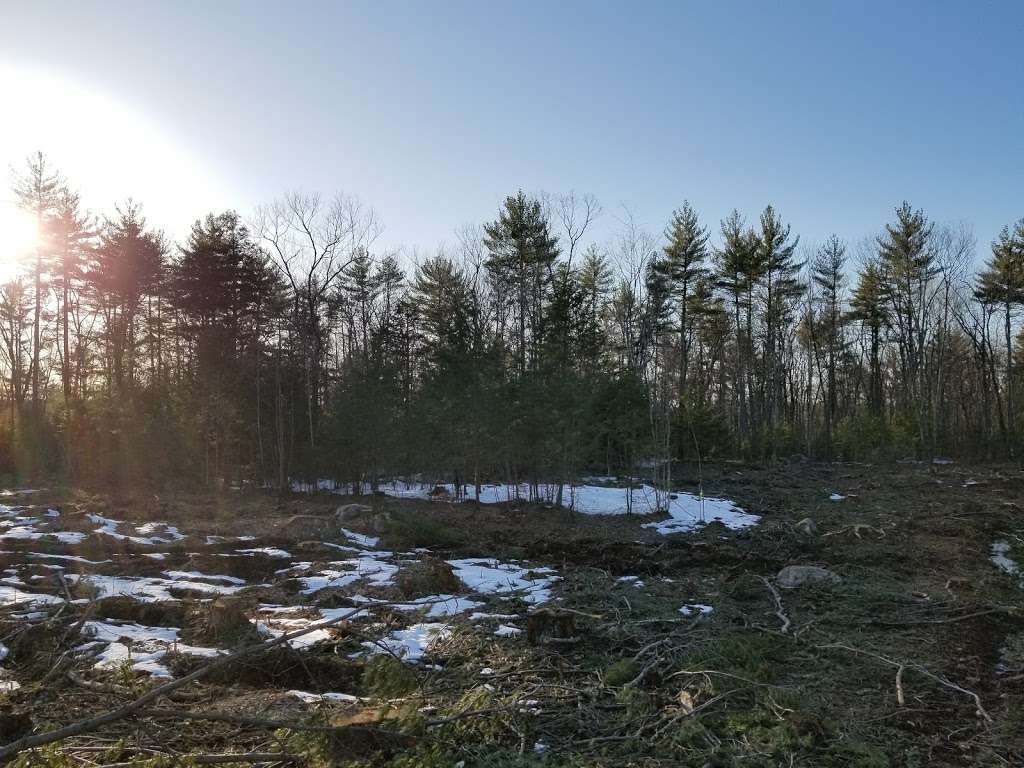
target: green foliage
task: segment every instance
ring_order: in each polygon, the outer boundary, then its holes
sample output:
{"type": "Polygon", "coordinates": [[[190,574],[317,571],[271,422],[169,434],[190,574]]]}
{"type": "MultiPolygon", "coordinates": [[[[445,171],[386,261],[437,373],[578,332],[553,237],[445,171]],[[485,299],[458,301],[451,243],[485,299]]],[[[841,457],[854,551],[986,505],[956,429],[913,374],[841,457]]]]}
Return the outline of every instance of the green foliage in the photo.
{"type": "Polygon", "coordinates": [[[847,460],[863,459],[878,460],[901,458],[914,455],[917,449],[917,441],[909,427],[899,420],[888,421],[884,417],[865,415],[847,417],[839,422],[836,427],[833,440],[836,455],[847,460]]]}
{"type": "MultiPolygon", "coordinates": [[[[722,637],[700,654],[685,661],[682,665],[683,669],[696,669],[707,668],[714,669],[743,677],[758,683],[773,683],[777,663],[785,661],[785,651],[780,640],[758,631],[740,634],[729,634],[722,637]]],[[[717,682],[712,678],[712,685],[717,682]]]]}
{"type": "Polygon", "coordinates": [[[409,694],[419,685],[416,674],[409,666],[392,656],[387,654],[373,655],[368,659],[362,675],[362,686],[371,696],[382,699],[389,699],[396,698],[409,694]]]}
{"type": "Polygon", "coordinates": [[[677,448],[677,458],[681,460],[693,459],[699,456],[702,460],[711,460],[728,454],[732,441],[732,436],[727,419],[718,408],[707,402],[692,402],[683,409],[676,409],[674,420],[674,443],[677,448]]]}
{"type": "Polygon", "coordinates": [[[382,533],[383,542],[389,547],[396,549],[411,549],[419,547],[441,550],[455,549],[466,541],[466,533],[458,527],[449,525],[427,516],[419,514],[414,510],[397,509],[389,511],[382,533]]]}
{"type": "Polygon", "coordinates": [[[636,662],[631,659],[621,659],[609,665],[604,671],[603,678],[605,684],[612,687],[617,687],[622,686],[634,679],[640,671],[640,669],[636,662]]]}

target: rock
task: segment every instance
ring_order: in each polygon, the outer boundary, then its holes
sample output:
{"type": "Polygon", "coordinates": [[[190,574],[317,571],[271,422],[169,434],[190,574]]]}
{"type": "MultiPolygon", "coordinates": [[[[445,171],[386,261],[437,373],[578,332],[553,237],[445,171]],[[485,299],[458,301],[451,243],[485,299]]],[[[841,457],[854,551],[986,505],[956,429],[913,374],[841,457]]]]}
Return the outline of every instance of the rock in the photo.
{"type": "Polygon", "coordinates": [[[335,511],[334,515],[336,520],[341,523],[358,519],[373,512],[372,507],[362,504],[354,503],[350,503],[339,506],[335,511]]]}
{"type": "Polygon", "coordinates": [[[781,587],[790,589],[812,584],[826,583],[833,584],[842,581],[838,575],[824,568],[814,566],[792,565],[782,569],[776,577],[776,583],[781,587]]]}
{"type": "Polygon", "coordinates": [[[801,520],[794,525],[796,529],[808,536],[816,536],[818,533],[818,528],[815,522],[810,518],[808,517],[801,520]]]}

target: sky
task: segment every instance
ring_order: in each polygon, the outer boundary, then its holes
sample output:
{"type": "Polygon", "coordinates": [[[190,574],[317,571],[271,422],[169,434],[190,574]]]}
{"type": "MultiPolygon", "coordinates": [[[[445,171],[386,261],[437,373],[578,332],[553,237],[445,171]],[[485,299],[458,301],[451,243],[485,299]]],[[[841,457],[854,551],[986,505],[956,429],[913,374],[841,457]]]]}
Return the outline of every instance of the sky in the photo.
{"type": "Polygon", "coordinates": [[[567,2],[214,2],[65,2],[0,0],[0,170],[22,166],[24,155],[39,148],[65,173],[94,211],[105,212],[131,195],[142,203],[150,221],[178,237],[205,212],[233,208],[245,214],[289,189],[349,193],[375,208],[386,226],[378,247],[433,250],[461,227],[493,219],[504,197],[517,191],[593,193],[605,208],[593,237],[611,240],[627,212],[647,231],[660,235],[674,208],[689,199],[712,230],[733,207],[752,219],[770,202],[807,244],[820,243],[832,232],[852,243],[880,231],[904,198],[936,220],[972,224],[982,253],[1001,227],[1024,215],[1024,2],[567,2]]]}

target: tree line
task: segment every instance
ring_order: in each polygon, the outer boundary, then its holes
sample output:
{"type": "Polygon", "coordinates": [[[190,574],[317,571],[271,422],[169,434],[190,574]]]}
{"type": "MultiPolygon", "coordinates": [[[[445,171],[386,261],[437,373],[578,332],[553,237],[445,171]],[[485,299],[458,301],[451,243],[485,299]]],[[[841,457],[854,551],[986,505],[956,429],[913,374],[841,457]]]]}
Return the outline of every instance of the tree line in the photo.
{"type": "Polygon", "coordinates": [[[721,458],[776,459],[797,455],[826,459],[1014,458],[1021,452],[1017,312],[1024,303],[1024,220],[1005,227],[981,255],[969,228],[938,223],[905,202],[878,234],[851,246],[835,236],[807,249],[771,204],[749,220],[736,210],[714,227],[683,202],[657,239],[626,218],[610,244],[595,243],[591,231],[602,210],[592,196],[511,194],[489,222],[462,230],[455,245],[405,258],[375,250],[382,227],[374,211],[352,197],[288,193],[245,218],[232,211],[206,214],[178,244],[148,225],[140,205],[130,200],[101,219],[87,213],[70,185],[38,153],[13,178],[13,198],[38,224],[39,239],[21,273],[0,287],[0,474],[15,479],[56,478],[84,484],[252,483],[284,488],[297,479],[329,478],[364,492],[384,478],[409,477],[473,484],[494,480],[534,483],[574,480],[586,474],[656,476],[670,484],[673,463],[721,458]]]}

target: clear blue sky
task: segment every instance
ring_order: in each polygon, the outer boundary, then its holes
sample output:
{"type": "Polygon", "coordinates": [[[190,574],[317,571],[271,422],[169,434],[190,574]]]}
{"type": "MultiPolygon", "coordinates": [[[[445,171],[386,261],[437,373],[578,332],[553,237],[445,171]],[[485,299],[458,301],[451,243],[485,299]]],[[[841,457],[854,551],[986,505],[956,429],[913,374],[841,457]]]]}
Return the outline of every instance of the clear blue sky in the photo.
{"type": "MultiPolygon", "coordinates": [[[[983,250],[1001,226],[1024,216],[1024,2],[670,2],[666,3],[472,2],[66,2],[0,0],[0,64],[67,79],[101,92],[145,117],[203,168],[205,193],[173,190],[183,206],[172,215],[150,208],[151,217],[180,232],[182,218],[200,216],[199,203],[246,210],[290,187],[353,192],[379,211],[387,227],[385,243],[433,248],[461,225],[492,219],[503,196],[518,189],[593,192],[606,210],[600,237],[611,231],[624,204],[650,232],[660,233],[672,209],[687,197],[713,227],[734,206],[752,217],[770,201],[809,243],[834,232],[851,242],[878,231],[904,197],[939,220],[970,221],[983,250]]],[[[68,130],[90,115],[71,115],[68,130]]],[[[14,109],[2,120],[21,119],[14,109]]],[[[88,192],[90,179],[75,179],[88,192]]]]}

